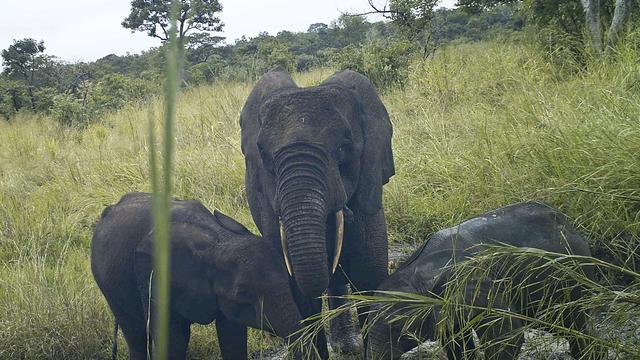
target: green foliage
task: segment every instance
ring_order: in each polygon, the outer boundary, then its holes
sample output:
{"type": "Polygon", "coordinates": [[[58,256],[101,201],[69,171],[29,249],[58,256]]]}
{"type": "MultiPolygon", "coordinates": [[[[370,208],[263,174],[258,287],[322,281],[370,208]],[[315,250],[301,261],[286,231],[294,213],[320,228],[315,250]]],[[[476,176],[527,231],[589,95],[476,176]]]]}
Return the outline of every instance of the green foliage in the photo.
{"type": "Polygon", "coordinates": [[[278,66],[283,68],[290,72],[295,70],[296,65],[295,58],[291,52],[287,44],[277,39],[272,39],[268,41],[262,42],[258,45],[257,52],[264,60],[268,68],[273,68],[278,66]]]}
{"type": "MultiPolygon", "coordinates": [[[[604,34],[607,33],[607,38],[611,36],[609,25],[613,25],[612,21],[616,6],[620,2],[613,0],[598,0],[594,8],[594,18],[605,26],[597,25],[602,29],[587,29],[585,16],[588,3],[582,0],[568,0],[564,1],[550,0],[458,0],[457,4],[461,9],[475,13],[480,13],[500,5],[517,5],[520,10],[522,16],[526,17],[528,23],[534,27],[536,32],[542,29],[548,36],[549,30],[561,34],[561,38],[572,37],[577,41],[585,41],[584,34],[593,31],[602,31],[602,33],[589,36],[604,38],[604,34]]],[[[628,24],[636,24],[640,8],[634,1],[626,1],[624,21],[628,24]]],[[[552,39],[539,39],[543,42],[550,43],[552,39]]],[[[612,41],[618,38],[620,34],[614,36],[608,40],[612,41]]],[[[566,43],[566,39],[562,39],[560,45],[566,43]]],[[[571,56],[575,57],[577,53],[573,52],[571,56]]],[[[616,44],[608,44],[613,47],[616,44]]]]}
{"type": "Polygon", "coordinates": [[[145,100],[150,97],[155,87],[145,80],[132,78],[121,74],[110,74],[103,77],[95,83],[95,87],[90,95],[92,104],[96,112],[102,112],[120,109],[126,104],[135,101],[145,100]]]}
{"type": "Polygon", "coordinates": [[[357,45],[362,44],[366,39],[366,37],[371,25],[364,17],[342,14],[337,20],[333,22],[328,34],[333,38],[333,47],[341,47],[352,44],[357,45]]]}
{"type": "Polygon", "coordinates": [[[86,102],[83,103],[81,99],[77,99],[68,93],[59,93],[61,94],[54,95],[52,100],[53,104],[50,110],[52,117],[61,123],[68,126],[79,125],[83,125],[88,121],[90,114],[89,114],[86,106],[86,102]]]}
{"type": "Polygon", "coordinates": [[[391,0],[389,4],[389,10],[391,13],[391,18],[399,27],[403,32],[407,38],[412,40],[417,38],[425,31],[430,31],[434,10],[441,0],[391,0]]]}
{"type": "Polygon", "coordinates": [[[200,84],[211,83],[216,79],[219,72],[219,68],[216,68],[215,65],[208,62],[204,62],[188,67],[186,75],[186,80],[189,84],[194,85],[200,84]]]}
{"type": "Polygon", "coordinates": [[[207,61],[210,56],[216,52],[216,46],[225,38],[221,37],[212,36],[206,33],[198,33],[190,36],[189,37],[187,52],[188,54],[187,60],[192,63],[198,64],[207,61]]]}
{"type": "Polygon", "coordinates": [[[32,86],[35,72],[42,68],[45,64],[47,60],[47,56],[43,54],[45,48],[43,40],[39,42],[30,38],[26,38],[21,40],[14,40],[13,44],[6,49],[2,51],[3,66],[5,67],[4,72],[9,78],[23,80],[32,86]]]}
{"type": "MultiPolygon", "coordinates": [[[[329,25],[322,23],[311,24],[306,32],[281,31],[275,36],[264,32],[253,38],[242,37],[232,45],[220,45],[222,38],[211,35],[212,26],[197,26],[185,19],[188,28],[192,24],[192,29],[184,32],[187,47],[184,56],[183,84],[191,86],[219,81],[243,81],[254,80],[277,65],[290,71],[306,71],[335,64],[339,67],[356,69],[369,74],[383,88],[403,83],[406,73],[402,68],[408,57],[404,36],[397,25],[391,22],[370,23],[364,17],[344,15],[329,25]]],[[[163,79],[162,70],[166,65],[164,46],[150,49],[139,54],[116,55],[110,54],[90,63],[66,63],[43,53],[44,44],[28,39],[15,42],[23,45],[4,50],[9,53],[32,54],[28,56],[11,56],[25,69],[31,69],[26,80],[21,72],[8,67],[0,78],[0,116],[11,119],[22,109],[46,114],[51,113],[64,124],[81,124],[97,121],[107,113],[119,109],[127,103],[146,99],[161,86],[163,79]]],[[[511,8],[497,8],[473,16],[458,9],[439,9],[433,16],[434,30],[424,49],[430,53],[442,45],[455,39],[474,41],[487,38],[503,31],[519,30],[518,17],[511,8]]],[[[153,21],[163,22],[168,1],[132,1],[132,13],[135,18],[148,16],[153,21]]],[[[187,7],[190,15],[215,3],[210,1],[205,6],[195,1],[181,1],[183,13],[187,7]]],[[[150,21],[140,26],[152,30],[150,21]]],[[[158,25],[154,30],[158,36],[162,28],[158,25]]]]}
{"type": "Polygon", "coordinates": [[[28,92],[28,88],[25,83],[20,81],[0,79],[0,113],[5,119],[9,119],[15,115],[21,108],[31,108],[31,99],[28,92]]]}
{"type": "MultiPolygon", "coordinates": [[[[122,22],[122,26],[133,31],[146,32],[148,36],[158,38],[164,41],[169,40],[169,20],[172,0],[131,0],[131,11],[127,18],[122,22]]],[[[188,35],[189,31],[208,32],[217,32],[222,30],[223,24],[216,14],[222,11],[222,6],[218,0],[179,0],[180,11],[178,18],[179,26],[178,38],[182,44],[186,43],[185,39],[188,35]]]]}
{"type": "Polygon", "coordinates": [[[311,69],[311,68],[320,64],[319,58],[313,55],[301,54],[296,57],[295,62],[296,62],[295,69],[297,71],[307,71],[311,69]]]}
{"type": "Polygon", "coordinates": [[[463,41],[476,41],[489,39],[523,29],[525,20],[521,15],[517,7],[508,5],[499,5],[481,12],[473,13],[460,9],[452,9],[440,8],[435,11],[433,20],[437,25],[433,33],[433,41],[434,45],[442,45],[454,40],[463,41]]]}
{"type": "Polygon", "coordinates": [[[156,88],[146,80],[136,79],[120,74],[109,74],[95,82],[86,84],[80,91],[68,91],[55,94],[43,99],[43,105],[45,100],[50,102],[47,109],[55,119],[65,125],[72,126],[81,126],[96,120],[108,112],[117,110],[132,102],[147,100],[156,88]]]}
{"type": "Polygon", "coordinates": [[[331,55],[334,66],[341,70],[350,69],[361,73],[367,76],[378,88],[385,89],[397,86],[403,86],[407,78],[409,61],[412,51],[412,47],[410,43],[406,41],[395,41],[391,42],[375,41],[368,44],[358,47],[350,45],[331,55]]]}
{"type": "Polygon", "coordinates": [[[40,87],[33,90],[33,96],[35,101],[34,106],[34,111],[42,113],[47,113],[53,106],[54,102],[54,98],[57,93],[57,89],[52,87],[40,87]]]}
{"type": "Polygon", "coordinates": [[[531,23],[540,28],[549,27],[555,27],[561,29],[564,33],[569,34],[577,38],[581,38],[584,30],[584,11],[579,0],[560,1],[548,0],[528,0],[523,3],[522,10],[531,22],[531,23]]]}

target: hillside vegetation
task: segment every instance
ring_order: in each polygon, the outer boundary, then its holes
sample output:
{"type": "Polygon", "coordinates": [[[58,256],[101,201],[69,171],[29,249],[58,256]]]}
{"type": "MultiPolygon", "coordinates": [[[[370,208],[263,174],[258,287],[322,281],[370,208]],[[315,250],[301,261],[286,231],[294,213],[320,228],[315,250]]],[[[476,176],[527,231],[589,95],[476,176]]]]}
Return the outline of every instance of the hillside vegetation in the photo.
{"type": "MultiPolygon", "coordinates": [[[[637,48],[623,47],[615,60],[591,63],[586,69],[558,67],[524,41],[497,41],[447,46],[429,59],[412,61],[405,86],[384,91],[383,98],[393,122],[396,174],[385,188],[385,208],[392,242],[418,242],[435,230],[496,207],[522,200],[544,200],[572,217],[591,242],[597,255],[633,269],[638,260],[640,217],[640,70],[637,48]]],[[[130,105],[83,128],[65,127],[49,117],[21,114],[9,121],[0,121],[0,349],[0,358],[109,358],[111,345],[112,317],[91,275],[88,257],[92,228],[104,206],[115,202],[127,191],[149,191],[147,119],[160,119],[161,105],[157,100],[144,105],[130,105]]],[[[239,113],[253,83],[228,82],[183,91],[178,102],[174,196],[198,199],[211,209],[217,208],[255,230],[244,197],[244,163],[240,148],[239,113]]],[[[217,355],[213,326],[196,328],[190,350],[194,358],[217,355]]],[[[294,75],[300,85],[315,85],[334,71],[328,68],[294,75]]],[[[252,352],[267,348],[275,341],[260,332],[252,332],[250,345],[252,352]]],[[[120,338],[120,358],[125,358],[125,342],[120,338]]]]}

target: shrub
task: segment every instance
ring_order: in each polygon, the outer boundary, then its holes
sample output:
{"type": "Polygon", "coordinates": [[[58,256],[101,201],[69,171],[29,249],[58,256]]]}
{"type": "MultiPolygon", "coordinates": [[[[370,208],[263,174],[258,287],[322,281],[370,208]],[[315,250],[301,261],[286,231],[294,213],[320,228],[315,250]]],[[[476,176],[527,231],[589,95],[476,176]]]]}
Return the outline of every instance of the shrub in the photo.
{"type": "Polygon", "coordinates": [[[295,69],[295,59],[287,44],[274,38],[273,40],[262,42],[258,46],[258,54],[266,61],[268,68],[281,67],[290,72],[295,69]]]}
{"type": "Polygon", "coordinates": [[[333,64],[341,70],[350,69],[361,73],[365,75],[379,88],[390,88],[394,86],[404,86],[407,79],[409,62],[412,51],[411,43],[401,40],[399,41],[376,41],[360,46],[349,45],[338,51],[333,56],[333,64]]]}
{"type": "Polygon", "coordinates": [[[0,80],[0,115],[7,119],[11,118],[13,116],[22,108],[30,108],[31,104],[27,86],[23,82],[8,80],[0,80]]]}
{"type": "Polygon", "coordinates": [[[319,59],[315,56],[306,54],[302,54],[296,57],[296,70],[300,72],[304,71],[308,71],[313,67],[319,64],[319,59]]]}
{"type": "Polygon", "coordinates": [[[50,111],[52,116],[61,123],[68,126],[77,125],[82,125],[87,122],[88,118],[86,103],[83,104],[80,99],[76,99],[70,93],[63,93],[53,96],[52,102],[53,104],[50,111]]]}
{"type": "Polygon", "coordinates": [[[91,93],[92,107],[97,111],[102,113],[108,110],[116,110],[122,108],[127,102],[146,99],[152,91],[152,86],[148,81],[127,76],[115,73],[106,75],[97,81],[95,88],[91,93]]]}

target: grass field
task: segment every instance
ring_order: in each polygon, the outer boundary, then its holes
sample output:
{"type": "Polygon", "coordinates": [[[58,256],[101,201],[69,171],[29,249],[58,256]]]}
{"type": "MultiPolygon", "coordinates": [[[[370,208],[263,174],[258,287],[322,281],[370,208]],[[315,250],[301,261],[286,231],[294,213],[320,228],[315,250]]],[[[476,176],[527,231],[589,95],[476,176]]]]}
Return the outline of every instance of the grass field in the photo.
{"type": "MultiPolygon", "coordinates": [[[[640,72],[636,50],[623,48],[616,62],[599,62],[573,74],[561,73],[529,45],[498,41],[453,46],[438,52],[433,59],[413,62],[405,88],[389,90],[382,95],[394,125],[394,151],[397,174],[385,188],[385,207],[392,242],[421,241],[428,233],[495,207],[522,200],[543,200],[569,214],[589,239],[598,255],[633,268],[640,227],[640,72]]],[[[90,274],[89,249],[92,227],[103,207],[130,191],[149,191],[147,120],[150,112],[160,119],[162,105],[157,101],[146,104],[132,105],[82,129],[61,127],[49,118],[23,113],[8,122],[0,121],[0,339],[0,358],[50,359],[106,358],[110,357],[112,317],[90,274]]],[[[174,195],[183,198],[194,198],[233,217],[255,230],[244,197],[244,163],[240,149],[239,113],[252,83],[226,83],[183,91],[179,98],[174,181],[174,195]]],[[[210,357],[218,352],[213,327],[196,327],[190,350],[193,358],[210,357]]],[[[305,86],[316,84],[333,72],[327,69],[296,75],[296,81],[305,86]]],[[[252,332],[250,348],[253,352],[267,347],[274,342],[259,332],[252,332]]],[[[120,339],[120,358],[125,358],[125,343],[120,339]]]]}

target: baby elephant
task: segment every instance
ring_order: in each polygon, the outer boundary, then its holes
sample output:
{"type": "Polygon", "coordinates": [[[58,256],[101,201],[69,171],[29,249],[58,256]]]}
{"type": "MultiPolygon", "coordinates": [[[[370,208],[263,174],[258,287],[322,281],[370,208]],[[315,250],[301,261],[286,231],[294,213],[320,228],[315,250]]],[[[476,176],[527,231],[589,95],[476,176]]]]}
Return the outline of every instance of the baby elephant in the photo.
{"type": "MultiPolygon", "coordinates": [[[[552,296],[545,298],[545,308],[551,305],[578,299],[583,290],[572,281],[555,281],[549,276],[551,271],[532,266],[535,259],[523,264],[513,261],[502,261],[482,270],[483,276],[475,276],[465,285],[460,285],[461,278],[456,279],[450,265],[455,261],[460,262],[482,250],[482,244],[507,244],[512,246],[534,248],[557,253],[590,256],[588,245],[562,214],[544,204],[529,202],[509,205],[468,220],[456,226],[435,233],[393,274],[380,286],[379,290],[430,295],[444,295],[447,286],[455,284],[464,289],[460,298],[463,304],[484,308],[488,306],[535,317],[545,291],[543,282],[552,282],[556,289],[551,290],[552,296]],[[491,279],[504,279],[511,276],[512,288],[523,289],[510,294],[503,287],[500,291],[491,279]]],[[[446,317],[439,306],[435,306],[431,312],[420,314],[417,320],[402,319],[402,315],[416,314],[415,306],[397,304],[383,309],[379,304],[369,316],[368,359],[396,359],[417,345],[419,341],[439,339],[445,347],[449,359],[474,358],[475,352],[471,327],[475,330],[481,342],[492,340],[484,347],[485,359],[502,360],[517,358],[523,340],[522,321],[515,317],[500,317],[488,315],[478,322],[479,309],[471,310],[467,307],[453,313],[453,324],[441,328],[436,325],[446,317]]],[[[588,314],[576,306],[562,312],[563,326],[587,334],[591,333],[588,314]]],[[[592,343],[573,337],[569,339],[571,354],[577,359],[595,359],[601,357],[601,351],[592,343]],[[593,346],[588,352],[589,345],[593,346]]],[[[593,268],[587,267],[585,271],[588,277],[593,278],[593,268]]]]}
{"type": "MultiPolygon", "coordinates": [[[[216,320],[217,334],[223,359],[247,359],[247,326],[266,330],[282,337],[289,337],[300,328],[301,318],[289,286],[288,277],[283,258],[270,242],[254,235],[234,220],[214,210],[213,214],[198,201],[172,200],[171,205],[171,282],[169,359],[181,359],[186,357],[191,323],[208,324],[216,320]]],[[[153,234],[151,208],[152,195],[144,193],[128,193],[120,201],[104,210],[94,232],[91,249],[91,264],[94,277],[125,336],[131,359],[146,359],[148,347],[146,331],[149,306],[155,299],[149,299],[150,279],[152,275],[153,234]]],[[[155,333],[151,324],[151,339],[155,333]]]]}

